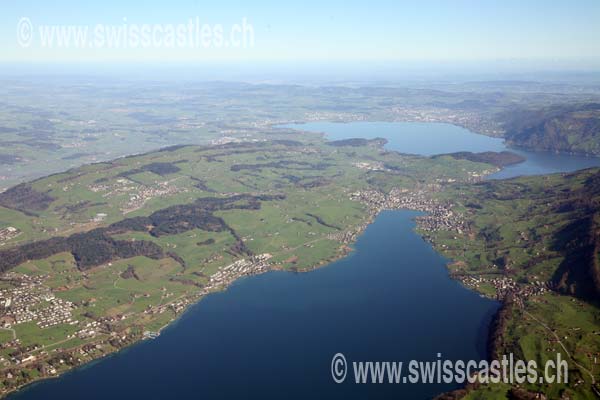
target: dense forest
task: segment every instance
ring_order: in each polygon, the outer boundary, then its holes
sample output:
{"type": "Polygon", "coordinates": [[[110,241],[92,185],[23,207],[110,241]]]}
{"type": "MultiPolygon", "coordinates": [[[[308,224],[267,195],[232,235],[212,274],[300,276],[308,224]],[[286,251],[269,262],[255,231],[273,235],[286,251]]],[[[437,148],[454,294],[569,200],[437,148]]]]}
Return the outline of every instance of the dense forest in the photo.
{"type": "MultiPolygon", "coordinates": [[[[261,202],[284,199],[284,195],[264,195],[260,196],[244,195],[238,195],[224,198],[212,197],[200,198],[191,204],[178,205],[159,210],[146,217],[128,218],[105,227],[97,228],[87,232],[74,234],[68,237],[58,237],[26,244],[0,251],[0,271],[4,272],[29,260],[43,259],[62,252],[71,252],[79,269],[84,270],[118,259],[142,256],[157,259],[165,257],[163,249],[153,241],[138,240],[134,241],[113,239],[111,235],[133,231],[148,232],[153,236],[173,235],[195,229],[215,232],[229,231],[237,241],[229,251],[236,255],[252,255],[234,229],[221,218],[213,215],[214,211],[237,209],[255,210],[261,208],[261,202]]],[[[167,253],[167,255],[179,262],[179,258],[167,253]]]]}
{"type": "Polygon", "coordinates": [[[540,150],[600,155],[600,103],[585,103],[576,105],[569,104],[556,105],[540,109],[522,109],[508,111],[500,114],[500,119],[504,126],[506,140],[510,144],[540,150]]]}

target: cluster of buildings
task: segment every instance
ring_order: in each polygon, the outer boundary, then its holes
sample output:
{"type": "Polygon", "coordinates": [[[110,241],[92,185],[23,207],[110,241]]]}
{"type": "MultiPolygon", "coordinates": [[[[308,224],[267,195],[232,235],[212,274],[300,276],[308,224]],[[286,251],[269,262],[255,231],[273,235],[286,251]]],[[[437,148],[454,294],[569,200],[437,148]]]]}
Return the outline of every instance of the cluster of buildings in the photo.
{"type": "MultiPolygon", "coordinates": [[[[365,203],[373,217],[383,209],[408,209],[426,212],[423,216],[417,217],[418,228],[425,232],[432,232],[442,230],[460,233],[467,231],[467,224],[460,215],[452,211],[450,203],[438,203],[430,197],[426,191],[422,190],[411,191],[404,189],[392,189],[388,195],[374,190],[354,192],[350,195],[351,199],[365,203]]],[[[515,282],[512,278],[504,276],[496,276],[489,278],[478,276],[467,275],[459,277],[463,285],[476,289],[483,285],[490,285],[496,290],[496,299],[501,300],[510,295],[517,303],[522,305],[523,300],[531,296],[543,294],[548,291],[547,283],[540,281],[525,284],[515,282]]],[[[361,226],[357,229],[344,232],[333,233],[330,238],[345,243],[353,242],[365,226],[361,226]]]]}
{"type": "Polygon", "coordinates": [[[348,112],[322,111],[311,111],[305,113],[303,117],[299,120],[302,122],[315,122],[319,121],[334,122],[350,122],[365,121],[369,118],[365,114],[348,112]]]}
{"type": "Polygon", "coordinates": [[[430,210],[427,215],[421,216],[417,218],[418,225],[420,229],[426,232],[433,232],[441,230],[452,231],[462,234],[466,229],[466,224],[463,218],[458,214],[452,211],[449,206],[439,205],[430,210]]]}
{"type": "Polygon", "coordinates": [[[357,238],[367,227],[368,223],[365,223],[350,229],[343,231],[338,231],[330,233],[326,237],[331,240],[337,241],[343,244],[350,244],[355,242],[357,238]]]}
{"type": "Polygon", "coordinates": [[[144,309],[144,314],[152,315],[161,314],[168,310],[172,310],[173,312],[178,313],[182,311],[191,301],[185,299],[181,299],[183,300],[179,300],[169,303],[167,303],[156,306],[149,305],[145,311],[144,309]]]}
{"type": "Polygon", "coordinates": [[[393,188],[387,195],[379,191],[373,190],[360,191],[352,193],[350,199],[366,204],[372,216],[376,215],[381,211],[387,209],[407,209],[425,212],[428,214],[417,218],[419,228],[426,232],[444,230],[455,231],[461,233],[465,230],[466,225],[463,219],[451,210],[451,204],[447,203],[440,203],[432,199],[425,190],[418,190],[410,191],[406,189],[393,188]]]}
{"type": "Polygon", "coordinates": [[[383,171],[385,170],[384,166],[382,162],[357,162],[353,164],[354,166],[360,169],[371,171],[383,171]]]}
{"type": "Polygon", "coordinates": [[[433,107],[406,107],[398,106],[390,109],[390,112],[395,120],[409,122],[442,122],[464,127],[472,131],[494,136],[500,136],[505,132],[500,124],[488,118],[483,117],[480,113],[470,111],[433,107]]]}
{"type": "MultiPolygon", "coordinates": [[[[268,271],[270,267],[268,260],[272,258],[272,254],[267,253],[251,256],[249,259],[240,259],[222,268],[216,273],[211,276],[208,284],[204,286],[201,290],[191,297],[180,298],[174,301],[156,306],[150,306],[143,312],[146,314],[161,314],[169,310],[177,314],[185,310],[186,307],[198,298],[211,292],[227,286],[240,277],[262,273],[268,271]]],[[[152,338],[152,331],[143,337],[152,338]]]]}
{"type": "MultiPolygon", "coordinates": [[[[245,121],[235,126],[230,124],[228,128],[218,131],[222,134],[234,135],[239,137],[240,133],[245,134],[263,132],[267,129],[277,128],[281,129],[285,129],[278,126],[320,121],[331,122],[352,122],[365,121],[369,118],[362,113],[327,111],[311,111],[305,112],[301,118],[295,119],[267,118],[255,121],[245,121]]],[[[216,144],[223,144],[218,142],[216,144]]]]}
{"type": "Polygon", "coordinates": [[[549,290],[546,282],[539,281],[535,281],[531,283],[517,283],[512,278],[504,276],[498,276],[486,278],[482,276],[465,275],[458,277],[462,284],[473,289],[478,289],[483,285],[488,285],[493,287],[496,292],[495,298],[500,301],[510,296],[520,305],[522,305],[524,300],[530,296],[541,295],[545,293],[549,290]]]}
{"type": "Polygon", "coordinates": [[[108,198],[127,193],[130,199],[121,207],[121,211],[125,214],[132,212],[140,208],[149,200],[156,197],[173,195],[186,190],[170,185],[170,181],[159,182],[154,186],[148,186],[136,183],[126,178],[119,178],[113,183],[96,183],[88,186],[89,190],[96,193],[104,191],[103,198],[108,198]]]}
{"type": "Polygon", "coordinates": [[[37,321],[37,325],[41,328],[46,328],[61,324],[67,324],[74,325],[78,323],[78,321],[72,319],[72,310],[76,307],[69,301],[54,297],[51,293],[50,295],[46,297],[47,302],[47,306],[39,310],[36,317],[37,321]]]}
{"type": "Polygon", "coordinates": [[[435,201],[423,190],[410,191],[406,189],[400,189],[394,188],[387,195],[382,192],[375,190],[370,190],[358,191],[350,194],[350,200],[359,201],[367,206],[368,217],[365,223],[345,231],[336,232],[330,233],[327,237],[332,240],[338,241],[344,244],[353,243],[357,237],[366,227],[378,213],[384,210],[405,209],[427,212],[427,214],[417,218],[418,225],[420,229],[426,232],[441,230],[455,231],[461,233],[465,230],[466,225],[463,219],[457,214],[452,211],[450,204],[441,204],[435,201]]]}
{"type": "Polygon", "coordinates": [[[125,214],[140,209],[149,200],[156,197],[167,196],[173,195],[184,190],[172,185],[167,182],[160,182],[157,186],[153,187],[139,185],[136,190],[129,194],[129,201],[120,210],[125,214]]]}
{"type": "Polygon", "coordinates": [[[76,337],[83,339],[93,337],[97,334],[99,329],[101,325],[100,322],[96,321],[92,321],[87,323],[73,335],[70,335],[66,336],[69,338],[76,337]]]}
{"type": "Polygon", "coordinates": [[[125,178],[119,178],[113,183],[110,182],[106,183],[96,183],[88,185],[89,190],[95,193],[104,192],[103,197],[111,197],[134,190],[137,188],[135,183],[125,178]]]}
{"type": "Polygon", "coordinates": [[[185,310],[185,309],[190,302],[190,300],[188,300],[182,299],[171,303],[167,306],[176,314],[178,314],[185,310]]]}
{"type": "Polygon", "coordinates": [[[20,230],[14,227],[10,226],[4,228],[0,228],[0,245],[4,245],[5,242],[18,236],[21,232],[20,230]]]}
{"type": "MultiPolygon", "coordinates": [[[[240,138],[238,134],[238,137],[226,136],[222,136],[216,139],[211,140],[210,143],[211,145],[215,146],[233,143],[238,143],[247,141],[243,138],[240,138]]],[[[220,130],[220,134],[224,135],[236,133],[240,134],[239,133],[241,132],[236,129],[231,129],[227,130],[220,130]]]]}
{"type": "Polygon", "coordinates": [[[34,321],[41,329],[65,323],[74,324],[78,322],[72,320],[72,310],[76,307],[70,302],[62,299],[56,298],[48,288],[42,285],[45,276],[31,276],[14,272],[8,272],[0,277],[0,281],[9,282],[11,287],[0,290],[0,308],[1,312],[0,327],[9,328],[14,325],[34,321]]]}
{"type": "Polygon", "coordinates": [[[92,221],[96,223],[100,223],[104,221],[107,218],[108,214],[104,213],[97,213],[95,217],[93,217],[92,221]]]}
{"type": "Polygon", "coordinates": [[[209,284],[205,288],[207,291],[228,285],[240,277],[244,276],[257,274],[265,272],[269,269],[269,265],[268,260],[273,256],[268,253],[263,253],[265,254],[255,255],[248,259],[241,259],[220,269],[219,271],[211,276],[209,284]]]}

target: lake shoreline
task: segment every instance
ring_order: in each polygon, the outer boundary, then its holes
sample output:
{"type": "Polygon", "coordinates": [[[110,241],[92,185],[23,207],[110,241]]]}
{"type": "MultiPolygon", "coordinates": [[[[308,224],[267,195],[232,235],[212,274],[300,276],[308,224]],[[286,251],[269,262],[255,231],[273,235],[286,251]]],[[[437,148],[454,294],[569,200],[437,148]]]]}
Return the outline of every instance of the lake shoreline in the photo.
{"type": "MultiPolygon", "coordinates": [[[[355,245],[368,227],[372,225],[377,218],[384,212],[409,211],[415,211],[415,210],[403,208],[404,209],[383,209],[374,214],[369,214],[364,223],[360,225],[360,229],[357,231],[356,238],[351,246],[347,246],[344,252],[339,253],[338,256],[324,260],[309,268],[293,270],[288,270],[281,268],[276,265],[273,268],[255,275],[245,276],[241,276],[230,283],[228,285],[204,295],[196,301],[185,308],[185,310],[162,327],[159,331],[161,333],[174,327],[204,301],[212,295],[221,294],[226,292],[231,288],[251,276],[263,275],[272,272],[285,272],[293,274],[307,274],[333,265],[338,261],[342,260],[356,251],[355,245]]],[[[140,339],[130,344],[115,351],[110,352],[78,366],[64,371],[55,376],[40,378],[28,383],[24,386],[3,395],[3,398],[13,398],[12,395],[24,393],[28,390],[46,381],[51,381],[62,378],[67,375],[90,368],[97,364],[109,359],[123,354],[147,342],[147,338],[141,337],[140,339]]],[[[414,234],[441,256],[441,253],[434,249],[433,244],[427,241],[423,236],[416,232],[417,225],[414,217],[410,219],[415,224],[411,229],[414,234]]],[[[481,330],[490,332],[489,328],[491,321],[486,317],[482,322],[481,330]]],[[[450,276],[447,266],[452,260],[448,260],[446,264],[447,280],[456,282],[458,281],[450,276]]],[[[488,335],[481,335],[480,339],[487,342],[489,347],[488,335]]],[[[460,286],[470,292],[478,293],[467,286],[460,286]]],[[[482,358],[488,358],[487,349],[481,354],[482,358]]],[[[492,315],[496,316],[497,310],[492,315]]]]}
{"type": "MultiPolygon", "coordinates": [[[[313,267],[306,268],[290,272],[310,272],[328,266],[336,261],[346,257],[354,250],[351,248],[347,248],[337,256],[323,260],[313,267]]],[[[202,297],[187,307],[183,313],[172,319],[169,323],[165,324],[161,330],[172,326],[195,305],[199,304],[208,295],[203,295],[202,297]]],[[[140,340],[123,348],[94,359],[91,363],[104,359],[108,356],[116,355],[122,351],[132,348],[135,344],[140,344],[144,340],[140,340]]],[[[365,223],[363,228],[360,234],[364,233],[365,228],[374,222],[372,221],[380,214],[376,214],[365,223]]],[[[232,285],[228,285],[221,290],[208,293],[211,294],[225,291],[232,285]]],[[[36,384],[47,378],[44,378],[28,384],[36,384]]],[[[90,363],[85,363],[82,368],[90,367],[90,363]]],[[[238,278],[232,284],[239,282],[242,278],[238,278]]],[[[77,367],[72,370],[66,371],[65,373],[81,368],[82,367],[77,367]]],[[[498,311],[492,320],[496,321],[497,317],[498,311]]],[[[470,290],[479,293],[470,288],[464,287],[470,290]]],[[[423,238],[423,236],[417,233],[417,235],[423,238]]],[[[272,270],[278,270],[275,266],[272,270]]],[[[436,250],[437,254],[441,254],[440,252],[436,250]]],[[[456,280],[450,276],[449,279],[456,280]]],[[[488,333],[492,334],[491,329],[488,333]]],[[[493,339],[496,340],[497,336],[493,339]]],[[[60,375],[63,376],[64,373],[60,375]]]]}

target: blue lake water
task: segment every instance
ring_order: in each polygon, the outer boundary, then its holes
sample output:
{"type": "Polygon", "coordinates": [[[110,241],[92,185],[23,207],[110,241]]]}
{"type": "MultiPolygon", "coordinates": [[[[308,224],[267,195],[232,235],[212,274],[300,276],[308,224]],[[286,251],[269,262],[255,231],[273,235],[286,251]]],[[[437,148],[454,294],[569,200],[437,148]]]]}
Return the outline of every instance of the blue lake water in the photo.
{"type": "Polygon", "coordinates": [[[390,361],[435,360],[437,352],[447,359],[484,359],[488,324],[498,303],[480,297],[449,278],[445,266],[446,261],[413,231],[415,211],[389,211],[381,213],[358,240],[354,251],[347,257],[310,273],[272,272],[240,280],[226,291],[210,295],[189,309],[176,323],[164,330],[159,338],[141,343],[89,366],[72,371],[57,379],[41,382],[13,395],[11,399],[200,399],[243,398],[279,399],[327,398],[332,399],[399,398],[426,399],[457,386],[449,384],[400,384],[360,385],[347,381],[341,384],[333,383],[330,366],[333,355],[341,351],[348,360],[386,360],[390,361]]]}
{"type": "Polygon", "coordinates": [[[358,122],[346,123],[317,122],[313,123],[284,125],[284,127],[307,131],[324,133],[329,140],[338,140],[352,138],[363,138],[372,139],[378,137],[382,137],[388,140],[385,148],[399,152],[429,156],[438,154],[462,151],[480,152],[487,151],[510,151],[525,157],[526,161],[521,163],[510,166],[499,172],[488,177],[488,179],[501,179],[524,175],[535,175],[559,172],[567,172],[590,167],[600,166],[600,158],[543,152],[537,152],[507,147],[502,139],[476,134],[464,128],[444,123],[390,122],[358,122]]]}
{"type": "MultiPolygon", "coordinates": [[[[488,324],[498,305],[464,288],[449,278],[445,267],[446,261],[413,231],[415,211],[390,211],[381,213],[356,243],[356,250],[347,257],[310,273],[273,272],[240,280],[226,291],[210,295],[192,307],[175,323],[165,329],[159,338],[144,342],[55,379],[37,383],[13,395],[11,399],[27,400],[52,398],[71,399],[219,399],[224,398],[299,399],[314,398],[355,399],[400,398],[425,399],[458,386],[449,384],[356,385],[348,378],[344,384],[334,384],[330,371],[332,355],[343,352],[349,362],[361,360],[420,361],[435,360],[438,352],[448,359],[478,360],[485,357],[488,324]]],[[[389,142],[386,147],[400,152],[427,155],[460,151],[501,151],[507,149],[502,140],[475,134],[465,129],[446,124],[414,123],[318,123],[294,125],[296,129],[325,132],[328,139],[385,137],[389,142]]],[[[600,159],[508,149],[527,157],[527,162],[506,168],[491,178],[566,171],[600,165],[600,159]]]]}
{"type": "Polygon", "coordinates": [[[564,172],[570,172],[587,168],[600,166],[600,158],[565,154],[559,154],[548,152],[535,152],[512,148],[505,149],[525,157],[525,162],[509,166],[498,172],[489,176],[488,179],[502,179],[526,175],[537,175],[564,172]]]}

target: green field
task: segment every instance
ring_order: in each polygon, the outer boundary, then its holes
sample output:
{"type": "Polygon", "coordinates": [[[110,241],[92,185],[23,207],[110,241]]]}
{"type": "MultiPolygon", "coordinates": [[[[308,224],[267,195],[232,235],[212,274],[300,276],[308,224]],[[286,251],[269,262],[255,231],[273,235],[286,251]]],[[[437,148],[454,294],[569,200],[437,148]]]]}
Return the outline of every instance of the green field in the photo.
{"type": "MultiPolygon", "coordinates": [[[[469,221],[467,230],[461,233],[445,231],[423,232],[439,251],[455,261],[448,267],[457,278],[474,277],[510,279],[516,285],[508,292],[501,292],[488,283],[470,287],[492,297],[500,296],[507,314],[502,319],[502,329],[496,337],[496,354],[514,354],[523,360],[535,360],[540,366],[560,353],[569,363],[569,385],[526,385],[525,389],[532,393],[543,392],[551,398],[595,398],[596,384],[600,378],[600,323],[598,273],[598,228],[598,169],[592,169],[574,173],[512,179],[505,181],[492,181],[470,186],[458,185],[437,195],[441,198],[454,200],[455,208],[469,221]]],[[[490,396],[504,396],[511,387],[480,387],[466,398],[486,398],[490,396]]]]}
{"type": "MultiPolygon", "coordinates": [[[[234,261],[270,253],[269,269],[310,270],[346,254],[348,248],[339,235],[360,230],[372,215],[364,204],[350,199],[351,193],[361,190],[388,191],[392,188],[416,189],[454,180],[465,183],[474,175],[491,169],[489,165],[445,157],[432,158],[413,156],[384,151],[379,142],[366,143],[360,146],[329,145],[308,135],[307,141],[273,140],[214,146],[186,146],[85,166],[18,186],[0,194],[0,227],[12,226],[21,232],[2,245],[2,270],[40,280],[30,292],[43,297],[48,290],[57,300],[69,305],[71,322],[45,327],[34,321],[14,324],[18,344],[10,344],[0,352],[8,360],[7,370],[29,371],[22,378],[2,381],[6,391],[44,374],[48,368],[63,370],[69,366],[56,361],[77,353],[73,366],[141,339],[142,332],[159,330],[205,293],[222,288],[226,283],[213,283],[210,278],[234,261]],[[387,166],[379,171],[359,168],[357,161],[387,166]],[[28,355],[37,357],[22,366],[10,361],[28,355]]],[[[42,312],[49,304],[42,301],[30,306],[42,312]]],[[[5,343],[12,339],[11,331],[1,331],[5,343]]]]}

